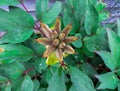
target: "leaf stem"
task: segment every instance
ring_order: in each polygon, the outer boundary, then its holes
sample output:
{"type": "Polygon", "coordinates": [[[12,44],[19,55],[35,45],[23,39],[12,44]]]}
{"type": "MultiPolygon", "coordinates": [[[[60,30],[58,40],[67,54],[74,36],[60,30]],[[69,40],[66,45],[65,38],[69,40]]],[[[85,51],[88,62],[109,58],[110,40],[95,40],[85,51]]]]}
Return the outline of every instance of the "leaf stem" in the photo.
{"type": "Polygon", "coordinates": [[[24,6],[23,0],[20,0],[21,5],[22,5],[26,12],[29,12],[25,5],[24,6]]]}
{"type": "Polygon", "coordinates": [[[23,72],[22,76],[26,75],[27,74],[34,69],[34,66],[31,67],[23,72]]]}

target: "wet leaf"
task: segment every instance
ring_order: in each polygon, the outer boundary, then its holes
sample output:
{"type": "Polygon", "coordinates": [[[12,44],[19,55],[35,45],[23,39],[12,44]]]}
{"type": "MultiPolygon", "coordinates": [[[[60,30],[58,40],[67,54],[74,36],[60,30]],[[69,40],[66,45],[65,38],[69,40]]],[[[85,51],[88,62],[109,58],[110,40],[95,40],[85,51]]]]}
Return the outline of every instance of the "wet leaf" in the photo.
{"type": "Polygon", "coordinates": [[[79,70],[79,69],[76,68],[71,66],[70,69],[70,74],[71,80],[77,91],[95,91],[94,86],[90,78],[79,70]]]}
{"type": "Polygon", "coordinates": [[[4,10],[0,9],[0,31],[4,31],[6,32],[2,37],[1,39],[0,37],[0,43],[19,43],[24,41],[28,39],[33,33],[34,24],[34,20],[32,16],[27,13],[23,10],[17,7],[10,6],[9,8],[9,12],[4,10]]]}
{"type": "Polygon", "coordinates": [[[47,91],[57,91],[55,90],[60,91],[66,91],[65,80],[65,78],[63,70],[60,68],[58,69],[57,69],[55,73],[54,72],[53,76],[50,81],[49,84],[47,91]]]}
{"type": "Polygon", "coordinates": [[[101,83],[98,88],[99,89],[108,89],[106,88],[111,89],[115,89],[118,85],[120,82],[116,75],[114,73],[110,72],[105,74],[100,75],[96,75],[96,76],[99,80],[101,83]]]}
{"type": "Polygon", "coordinates": [[[33,51],[25,46],[18,44],[2,44],[1,46],[0,44],[0,48],[3,48],[1,49],[5,51],[1,52],[0,53],[0,64],[13,63],[11,62],[18,61],[23,61],[21,62],[26,61],[27,61],[32,58],[34,53],[33,52],[33,51]]]}

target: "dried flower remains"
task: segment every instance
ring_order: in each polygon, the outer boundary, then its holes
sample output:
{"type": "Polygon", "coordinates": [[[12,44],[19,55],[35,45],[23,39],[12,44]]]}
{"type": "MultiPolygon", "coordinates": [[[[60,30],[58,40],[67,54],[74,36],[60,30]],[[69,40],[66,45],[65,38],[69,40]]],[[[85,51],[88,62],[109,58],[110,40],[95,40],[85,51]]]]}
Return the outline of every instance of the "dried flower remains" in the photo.
{"type": "Polygon", "coordinates": [[[68,35],[71,29],[71,24],[68,24],[61,32],[61,23],[59,18],[57,18],[54,26],[54,28],[52,31],[46,24],[42,23],[41,22],[41,27],[40,27],[43,34],[44,32],[45,37],[40,38],[36,39],[37,42],[46,46],[46,50],[43,55],[43,57],[47,57],[51,55],[51,54],[55,52],[56,57],[57,57],[60,62],[63,61],[64,53],[73,54],[75,53],[74,49],[69,45],[70,43],[77,40],[79,38],[75,36],[72,36],[68,37],[68,35]]]}

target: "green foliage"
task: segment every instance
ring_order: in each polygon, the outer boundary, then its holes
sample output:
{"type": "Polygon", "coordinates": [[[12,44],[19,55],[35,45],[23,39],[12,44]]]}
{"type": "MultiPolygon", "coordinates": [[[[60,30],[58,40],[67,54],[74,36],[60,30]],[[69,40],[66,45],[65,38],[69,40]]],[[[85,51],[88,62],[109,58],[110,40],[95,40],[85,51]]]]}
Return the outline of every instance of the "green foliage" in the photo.
{"type": "Polygon", "coordinates": [[[95,91],[93,84],[89,77],[87,76],[79,70],[77,68],[71,67],[70,68],[70,72],[71,80],[77,91],[95,91]]]}
{"type": "Polygon", "coordinates": [[[53,22],[57,17],[61,11],[61,3],[60,2],[56,2],[53,6],[48,9],[48,0],[37,0],[36,3],[36,14],[38,15],[36,15],[38,19],[39,20],[44,23],[49,24],[53,22]]]}
{"type": "Polygon", "coordinates": [[[4,10],[0,9],[0,23],[1,21],[0,27],[0,31],[4,31],[6,32],[2,37],[1,39],[0,37],[0,44],[5,43],[18,43],[22,42],[26,40],[33,34],[34,22],[34,21],[31,15],[27,13],[23,10],[17,7],[11,6],[9,8],[9,12],[8,12],[4,10]]]}
{"type": "MultiPolygon", "coordinates": [[[[103,0],[65,0],[65,2],[61,2],[58,0],[53,4],[49,8],[49,0],[36,0],[35,3],[36,16],[35,19],[27,12],[22,9],[15,6],[10,6],[8,11],[0,9],[0,33],[5,33],[0,36],[0,91],[120,91],[120,49],[120,19],[117,19],[117,23],[109,25],[107,24],[103,26],[101,22],[109,18],[109,13],[106,9],[106,4],[101,1],[103,0]],[[74,54],[63,53],[63,50],[57,50],[56,55],[59,56],[64,56],[63,60],[59,61],[55,55],[49,56],[46,58],[42,58],[46,48],[50,50],[46,53],[46,56],[49,51],[54,50],[52,46],[51,49],[39,43],[42,41],[47,44],[49,39],[50,44],[51,42],[50,38],[57,37],[55,31],[51,31],[55,36],[51,36],[51,34],[48,28],[49,26],[52,30],[57,27],[53,27],[55,21],[58,16],[56,26],[62,28],[61,30],[65,28],[69,23],[68,29],[62,33],[66,33],[70,31],[70,36],[67,41],[61,39],[59,45],[63,43],[62,47],[66,47],[66,45],[64,46],[64,42],[68,45],[70,41],[70,47],[63,49],[68,53],[75,50],[74,54]],[[37,41],[40,37],[51,37],[46,39],[37,41]],[[78,40],[71,43],[71,41],[78,39],[78,40]],[[61,25],[59,24],[61,20],[61,25]],[[48,27],[46,26],[48,23],[48,27]],[[37,24],[40,23],[40,25],[37,24]],[[69,29],[70,27],[71,31],[69,29]]],[[[0,6],[7,5],[12,5],[24,3],[17,0],[0,0],[0,6]]],[[[65,37],[65,36],[61,34],[60,38],[65,37]]]]}
{"type": "Polygon", "coordinates": [[[0,5],[10,5],[19,4],[20,2],[20,0],[1,0],[0,3],[0,5]]]}

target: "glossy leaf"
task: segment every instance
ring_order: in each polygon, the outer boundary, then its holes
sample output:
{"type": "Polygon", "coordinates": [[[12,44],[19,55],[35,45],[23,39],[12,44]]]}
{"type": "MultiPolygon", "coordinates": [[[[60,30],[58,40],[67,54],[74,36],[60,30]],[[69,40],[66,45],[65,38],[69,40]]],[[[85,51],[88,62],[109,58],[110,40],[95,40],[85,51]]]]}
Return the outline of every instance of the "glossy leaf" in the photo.
{"type": "Polygon", "coordinates": [[[117,24],[118,34],[120,37],[120,19],[117,19],[117,24]]]}
{"type": "Polygon", "coordinates": [[[99,1],[98,3],[97,1],[96,8],[98,12],[100,12],[104,10],[107,6],[107,4],[102,2],[103,1],[99,1]]]}
{"type": "Polygon", "coordinates": [[[88,35],[95,34],[96,34],[97,28],[98,28],[99,20],[98,13],[94,6],[89,3],[87,6],[87,10],[85,16],[85,31],[86,31],[88,35]]]}
{"type": "Polygon", "coordinates": [[[111,30],[109,29],[107,29],[108,39],[111,52],[111,56],[113,61],[114,61],[114,65],[116,65],[116,68],[120,67],[120,61],[119,63],[120,55],[120,49],[119,51],[120,45],[120,37],[111,30]]]}
{"type": "Polygon", "coordinates": [[[86,11],[86,2],[83,0],[78,0],[80,1],[76,3],[79,3],[75,6],[78,6],[76,7],[75,16],[76,14],[77,19],[81,20],[84,16],[86,11]]]}
{"type": "Polygon", "coordinates": [[[69,6],[75,10],[78,4],[79,0],[65,0],[68,5],[71,5],[69,6]]]}
{"type": "Polygon", "coordinates": [[[118,85],[120,82],[116,75],[114,73],[110,72],[105,74],[95,76],[99,79],[99,80],[101,83],[99,87],[97,88],[100,89],[108,89],[106,88],[111,89],[115,89],[118,85]]]}
{"type": "Polygon", "coordinates": [[[98,34],[96,35],[94,35],[90,37],[85,37],[84,40],[85,45],[87,49],[91,52],[93,52],[97,50],[101,50],[106,48],[106,41],[104,35],[98,34]]]}
{"type": "Polygon", "coordinates": [[[88,76],[83,73],[78,69],[74,67],[70,67],[70,74],[71,80],[77,91],[95,91],[94,86],[91,80],[88,76]]]}
{"type": "Polygon", "coordinates": [[[34,63],[34,66],[36,70],[40,73],[41,73],[41,71],[45,69],[46,67],[47,69],[47,66],[45,62],[45,59],[43,58],[37,58],[34,63]]]}
{"type": "Polygon", "coordinates": [[[82,65],[81,63],[81,70],[86,74],[89,76],[94,78],[94,76],[98,74],[96,70],[92,67],[92,65],[87,63],[83,63],[82,65]]]}
{"type": "Polygon", "coordinates": [[[59,2],[55,2],[57,3],[53,3],[55,4],[51,7],[50,8],[48,11],[43,17],[41,21],[44,23],[49,24],[53,22],[57,17],[60,13],[61,11],[62,6],[61,8],[62,4],[59,2]]]}
{"type": "Polygon", "coordinates": [[[11,79],[15,79],[19,77],[23,72],[25,69],[23,65],[21,63],[17,62],[14,62],[10,64],[1,65],[0,67],[0,71],[1,75],[7,78],[11,79]]]}
{"type": "Polygon", "coordinates": [[[73,86],[75,85],[72,85],[69,90],[70,91],[77,91],[75,87],[73,86]]]}
{"type": "Polygon", "coordinates": [[[54,72],[53,76],[50,81],[49,84],[47,91],[57,91],[55,90],[60,91],[66,91],[65,80],[64,72],[63,72],[61,68],[57,69],[55,73],[54,72]]]}
{"type": "Polygon", "coordinates": [[[26,61],[27,61],[31,58],[32,58],[34,53],[33,52],[33,51],[25,46],[18,44],[2,44],[4,45],[0,45],[0,48],[4,50],[1,52],[0,53],[0,64],[13,63],[11,62],[18,61],[23,61],[21,62],[26,61]]]}
{"type": "Polygon", "coordinates": [[[36,10],[37,12],[36,11],[37,15],[38,20],[39,20],[44,23],[49,24],[53,22],[57,17],[61,11],[62,6],[61,8],[62,4],[59,2],[54,3],[54,5],[52,5],[48,10],[48,0],[37,0],[36,5],[36,10]]]}
{"type": "Polygon", "coordinates": [[[104,12],[100,12],[99,15],[99,21],[103,21],[109,18],[109,12],[105,11],[104,12]]]}
{"type": "Polygon", "coordinates": [[[111,58],[111,56],[110,52],[104,51],[97,51],[96,53],[100,55],[104,62],[106,66],[112,70],[112,71],[115,70],[116,65],[115,61],[111,58]]]}
{"type": "Polygon", "coordinates": [[[21,88],[21,91],[33,91],[33,83],[30,77],[31,76],[26,75],[24,78],[21,88]]]}
{"type": "Polygon", "coordinates": [[[0,0],[0,5],[10,5],[19,4],[20,0],[0,0]]]}
{"type": "Polygon", "coordinates": [[[40,83],[39,80],[35,79],[33,81],[34,86],[34,90],[32,91],[38,91],[39,87],[40,87],[40,83]]]}
{"type": "Polygon", "coordinates": [[[11,6],[10,8],[9,6],[9,12],[4,10],[0,9],[0,31],[2,31],[6,32],[2,37],[0,40],[0,43],[18,43],[22,42],[26,40],[32,35],[34,26],[34,19],[30,16],[32,15],[30,15],[23,10],[17,7],[15,7],[11,6]]]}
{"type": "Polygon", "coordinates": [[[82,37],[81,34],[76,34],[75,37],[76,35],[79,39],[72,43],[76,48],[81,48],[82,47],[82,43],[81,38],[82,37]]]}
{"type": "Polygon", "coordinates": [[[46,14],[48,7],[49,0],[36,0],[36,17],[40,20],[42,20],[43,16],[46,14]]]}

